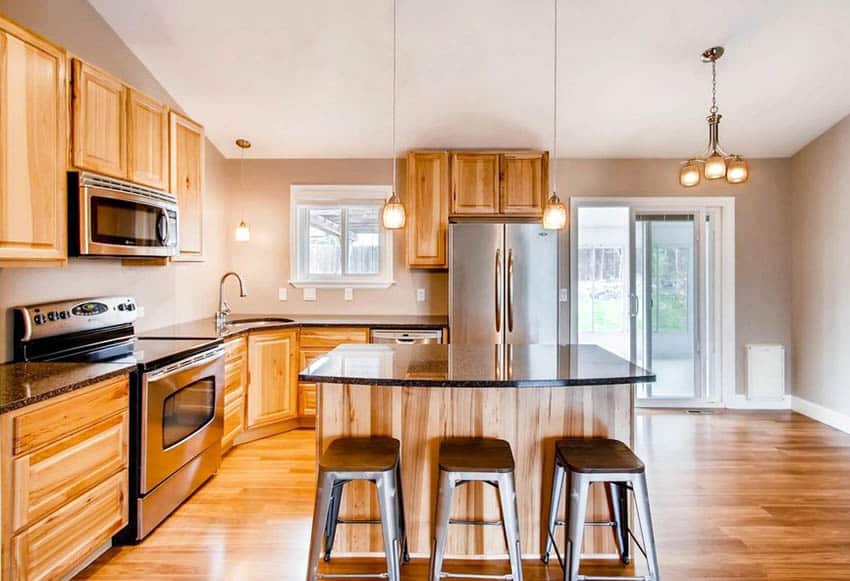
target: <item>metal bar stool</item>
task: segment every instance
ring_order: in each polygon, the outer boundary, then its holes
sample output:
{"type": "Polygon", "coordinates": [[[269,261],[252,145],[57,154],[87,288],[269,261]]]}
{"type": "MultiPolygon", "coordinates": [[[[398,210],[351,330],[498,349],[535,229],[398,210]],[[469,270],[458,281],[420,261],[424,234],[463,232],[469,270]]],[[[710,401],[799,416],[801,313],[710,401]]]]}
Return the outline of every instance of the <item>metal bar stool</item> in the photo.
{"type": "Polygon", "coordinates": [[[613,530],[621,561],[627,564],[631,559],[629,538],[633,539],[647,560],[649,576],[615,577],[623,580],[659,581],[659,572],[645,474],[644,464],[625,444],[617,440],[601,438],[575,438],[556,441],[555,462],[545,548],[541,559],[547,564],[553,547],[564,571],[564,581],[573,581],[615,578],[578,575],[584,526],[610,526],[613,530]],[[585,522],[590,483],[605,482],[612,514],[612,521],[585,522]],[[637,540],[629,527],[628,490],[633,492],[643,540],[642,546],[637,540]],[[566,521],[557,521],[557,512],[567,474],[569,474],[569,500],[567,504],[566,521]],[[566,558],[562,560],[554,541],[555,527],[566,525],[566,558]]]}
{"type": "Polygon", "coordinates": [[[522,580],[521,553],[514,472],[515,465],[509,444],[503,439],[446,439],[441,442],[439,453],[439,484],[435,518],[435,528],[430,569],[430,580],[437,581],[443,577],[465,577],[522,580]],[[510,560],[511,575],[457,574],[442,571],[445,552],[449,524],[466,525],[502,525],[510,560]],[[454,488],[475,481],[479,481],[497,487],[502,517],[499,521],[481,521],[455,520],[450,518],[454,488]]]}
{"type": "Polygon", "coordinates": [[[400,560],[409,561],[400,472],[399,440],[387,437],[354,437],[335,439],[319,460],[318,486],[314,510],[307,581],[324,578],[387,578],[391,581],[400,581],[400,560]],[[365,574],[318,574],[318,567],[323,540],[325,548],[324,561],[330,561],[337,526],[341,524],[382,524],[387,573],[365,574]],[[339,513],[344,485],[353,480],[371,481],[376,484],[381,516],[379,520],[339,520],[339,513]]]}

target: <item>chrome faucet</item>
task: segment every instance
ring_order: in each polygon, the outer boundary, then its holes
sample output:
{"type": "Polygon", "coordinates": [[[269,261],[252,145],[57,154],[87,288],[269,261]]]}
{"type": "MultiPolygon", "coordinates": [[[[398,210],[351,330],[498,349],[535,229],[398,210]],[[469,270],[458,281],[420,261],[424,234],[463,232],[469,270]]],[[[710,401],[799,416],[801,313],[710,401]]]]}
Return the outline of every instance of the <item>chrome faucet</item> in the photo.
{"type": "Polygon", "coordinates": [[[217,326],[220,327],[226,323],[227,315],[229,315],[231,311],[230,305],[223,299],[223,289],[226,279],[231,276],[235,276],[239,283],[240,297],[246,297],[247,295],[246,286],[243,279],[238,273],[232,271],[224,274],[220,280],[219,297],[219,309],[215,315],[215,321],[217,326]]]}

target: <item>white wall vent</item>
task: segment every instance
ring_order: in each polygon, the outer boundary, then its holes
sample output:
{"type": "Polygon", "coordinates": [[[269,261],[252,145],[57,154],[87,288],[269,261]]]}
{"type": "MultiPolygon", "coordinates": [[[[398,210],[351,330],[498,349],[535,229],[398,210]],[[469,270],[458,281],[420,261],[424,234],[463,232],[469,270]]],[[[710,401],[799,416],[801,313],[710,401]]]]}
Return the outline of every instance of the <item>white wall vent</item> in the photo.
{"type": "Polygon", "coordinates": [[[747,398],[751,400],[780,399],[785,396],[785,351],[784,346],[771,344],[749,344],[745,346],[746,358],[747,398]]]}

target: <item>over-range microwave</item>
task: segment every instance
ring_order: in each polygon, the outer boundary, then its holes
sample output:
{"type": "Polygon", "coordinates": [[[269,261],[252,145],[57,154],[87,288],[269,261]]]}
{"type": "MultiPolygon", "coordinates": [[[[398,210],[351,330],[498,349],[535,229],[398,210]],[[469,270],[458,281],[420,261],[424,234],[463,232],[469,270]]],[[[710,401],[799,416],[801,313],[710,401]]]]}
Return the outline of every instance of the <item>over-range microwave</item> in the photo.
{"type": "Polygon", "coordinates": [[[71,256],[136,257],[162,257],[173,256],[178,253],[178,210],[176,197],[171,193],[96,174],[84,172],[69,172],[69,248],[71,256]]]}

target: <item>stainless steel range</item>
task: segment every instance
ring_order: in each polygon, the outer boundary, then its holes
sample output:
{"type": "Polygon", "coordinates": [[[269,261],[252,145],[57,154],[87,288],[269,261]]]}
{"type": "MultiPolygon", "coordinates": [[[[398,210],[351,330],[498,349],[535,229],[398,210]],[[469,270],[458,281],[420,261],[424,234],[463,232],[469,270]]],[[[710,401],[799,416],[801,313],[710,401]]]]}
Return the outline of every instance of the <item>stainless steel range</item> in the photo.
{"type": "Polygon", "coordinates": [[[190,495],[217,471],[220,461],[220,444],[223,427],[224,350],[220,340],[136,339],[133,325],[138,311],[133,297],[113,296],[25,306],[14,308],[14,348],[16,361],[134,361],[138,367],[131,377],[130,468],[130,521],[128,528],[116,537],[115,542],[135,542],[145,537],[190,495]]]}

